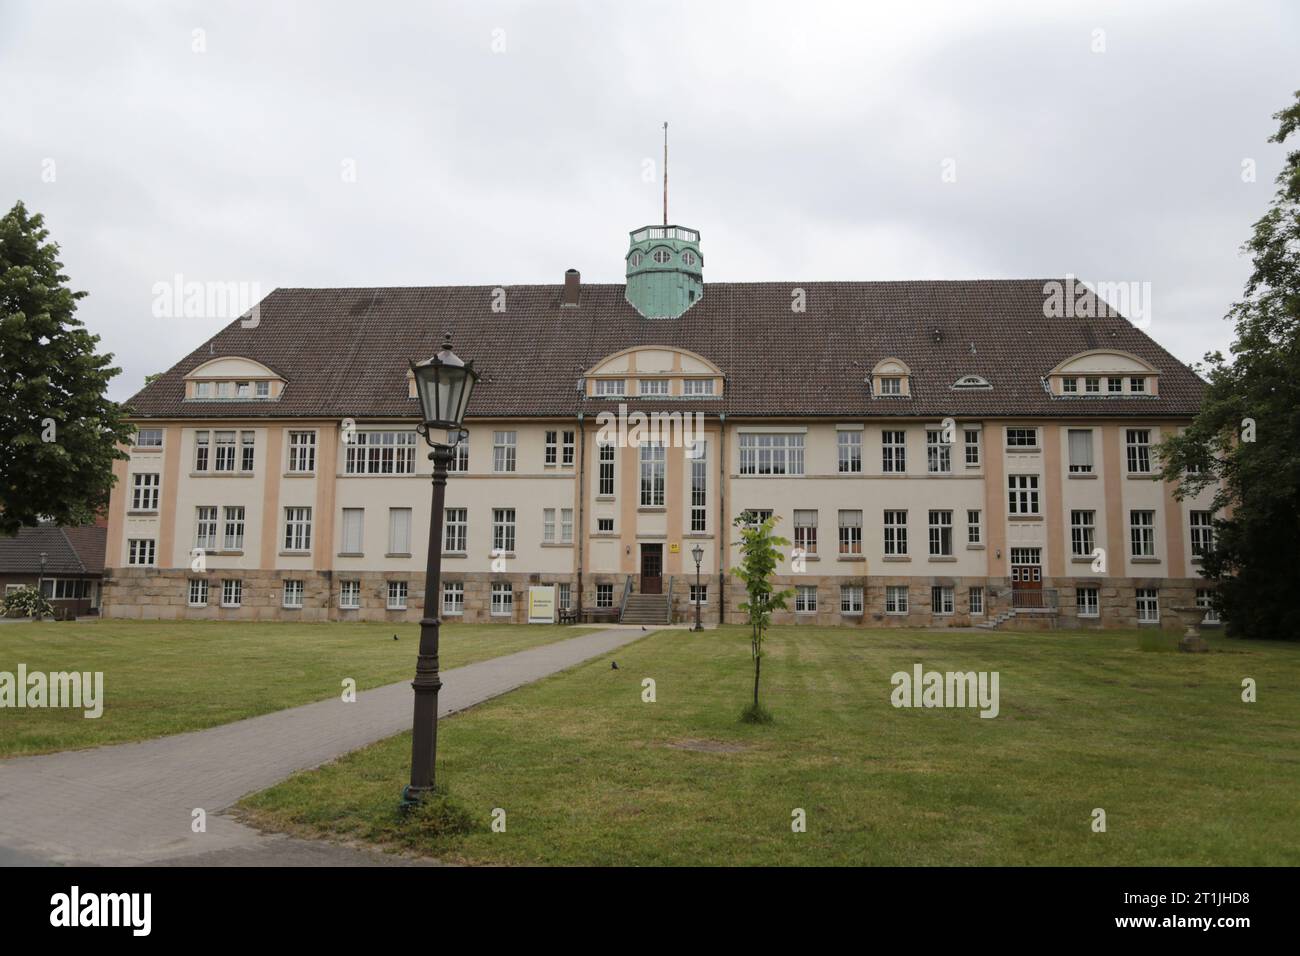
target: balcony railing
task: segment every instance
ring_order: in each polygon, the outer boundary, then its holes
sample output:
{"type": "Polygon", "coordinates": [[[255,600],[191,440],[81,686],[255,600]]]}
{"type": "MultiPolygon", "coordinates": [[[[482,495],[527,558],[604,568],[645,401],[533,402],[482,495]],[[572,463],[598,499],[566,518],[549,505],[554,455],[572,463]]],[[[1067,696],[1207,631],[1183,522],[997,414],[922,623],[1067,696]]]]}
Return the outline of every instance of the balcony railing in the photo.
{"type": "Polygon", "coordinates": [[[1057,611],[1059,606],[1057,590],[1044,588],[1011,588],[1011,607],[1016,610],[1032,610],[1057,611]]]}
{"type": "Polygon", "coordinates": [[[699,234],[697,230],[674,226],[654,226],[635,231],[632,235],[633,241],[638,242],[650,239],[665,239],[692,242],[699,242],[699,234]]]}

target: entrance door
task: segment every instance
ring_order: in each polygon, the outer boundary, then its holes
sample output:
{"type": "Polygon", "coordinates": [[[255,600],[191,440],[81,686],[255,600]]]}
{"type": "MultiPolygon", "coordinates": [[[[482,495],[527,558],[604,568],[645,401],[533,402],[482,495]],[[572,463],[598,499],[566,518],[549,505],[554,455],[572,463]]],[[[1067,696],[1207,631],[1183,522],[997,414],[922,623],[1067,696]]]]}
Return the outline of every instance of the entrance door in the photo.
{"type": "Polygon", "coordinates": [[[1013,607],[1030,609],[1043,607],[1041,553],[1039,548],[1012,548],[1011,578],[1013,593],[1013,607]]]}
{"type": "Polygon", "coordinates": [[[645,594],[662,594],[662,581],[663,563],[662,544],[641,544],[641,573],[640,578],[641,592],[645,594]]]}

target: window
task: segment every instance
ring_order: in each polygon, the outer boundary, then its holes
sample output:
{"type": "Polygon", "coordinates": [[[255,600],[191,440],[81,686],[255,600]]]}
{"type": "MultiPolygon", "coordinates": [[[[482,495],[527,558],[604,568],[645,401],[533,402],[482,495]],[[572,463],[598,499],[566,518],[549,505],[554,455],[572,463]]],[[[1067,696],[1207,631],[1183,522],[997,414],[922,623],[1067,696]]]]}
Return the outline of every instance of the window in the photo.
{"type": "Polygon", "coordinates": [[[645,507],[663,507],[665,502],[666,448],[661,442],[641,444],[639,449],[640,463],[640,506],[645,507]]]}
{"type": "Polygon", "coordinates": [[[218,508],[214,506],[198,506],[196,510],[196,531],[195,548],[205,550],[216,550],[218,546],[218,508]]]}
{"type": "Polygon", "coordinates": [[[1085,393],[1100,393],[1100,378],[1096,376],[1085,377],[1085,393]]]}
{"type": "Polygon", "coordinates": [[[840,590],[840,610],[841,614],[859,615],[863,613],[863,603],[864,591],[862,586],[852,585],[841,585],[840,590]]]}
{"type": "Polygon", "coordinates": [[[569,430],[561,432],[561,467],[572,468],[575,462],[576,434],[573,430],[569,430]]]}
{"type": "Polygon", "coordinates": [[[858,510],[839,510],[839,554],[844,555],[860,555],[862,551],[862,512],[858,510]]]}
{"type": "Polygon", "coordinates": [[[934,556],[952,556],[952,510],[929,510],[929,555],[934,556]]]}
{"type": "Polygon", "coordinates": [[[156,473],[138,473],[133,476],[132,511],[157,511],[159,500],[160,474],[156,473]]]}
{"type": "Polygon", "coordinates": [[[773,509],[755,509],[752,508],[743,510],[742,515],[747,526],[754,527],[771,518],[773,514],[773,509]]]}
{"type": "Polygon", "coordinates": [[[906,466],[905,431],[882,431],[882,472],[887,473],[905,473],[906,466]]]}
{"type": "Polygon", "coordinates": [[[235,472],[235,431],[216,431],[215,436],[216,455],[215,462],[215,471],[235,472]]]}
{"type": "Polygon", "coordinates": [[[1130,392],[1135,393],[1141,393],[1145,392],[1145,383],[1146,381],[1144,377],[1130,377],[1130,392]]]}
{"type": "Polygon", "coordinates": [[[977,509],[967,509],[968,545],[979,545],[982,541],[981,516],[981,511],[977,509]]]}
{"type": "Polygon", "coordinates": [[[267,381],[259,381],[255,383],[255,389],[256,397],[260,399],[270,398],[270,383],[267,381]]]}
{"type": "Polygon", "coordinates": [[[240,469],[243,471],[253,471],[255,463],[255,432],[250,430],[241,431],[241,462],[240,469]]]}
{"type": "Polygon", "coordinates": [[[699,604],[703,605],[708,603],[708,584],[689,584],[689,601],[691,605],[699,604]]]}
{"type": "Polygon", "coordinates": [[[346,444],[345,475],[415,474],[415,455],[417,436],[414,431],[356,431],[346,444]]]}
{"type": "Polygon", "coordinates": [[[980,430],[968,429],[964,431],[965,463],[968,466],[978,466],[980,463],[980,430]]]}
{"type": "Polygon", "coordinates": [[[559,538],[556,537],[557,529],[557,509],[553,508],[543,509],[543,542],[551,543],[571,543],[573,528],[573,509],[558,509],[560,521],[559,526],[559,538]]]}
{"type": "Polygon", "coordinates": [[[1139,623],[1155,623],[1159,621],[1158,589],[1150,588],[1138,588],[1136,592],[1137,618],[1139,623]]]}
{"type": "Polygon", "coordinates": [[[1006,432],[1006,448],[1011,449],[1036,449],[1038,445],[1038,434],[1036,428],[1015,428],[1007,427],[1006,432]]]}
{"type": "Polygon", "coordinates": [[[1198,608],[1204,609],[1203,624],[1217,624],[1221,623],[1219,612],[1214,606],[1214,591],[1210,589],[1196,589],[1195,603],[1198,608]]]}
{"type": "Polygon", "coordinates": [[[687,265],[693,265],[696,263],[697,259],[696,255],[690,250],[686,250],[681,253],[682,262],[687,265]]]}
{"type": "Polygon", "coordinates": [[[908,602],[908,586],[886,586],[885,603],[885,610],[887,614],[907,615],[909,609],[908,602]]]}
{"type": "Polygon", "coordinates": [[[469,469],[469,439],[465,433],[455,445],[448,466],[449,473],[467,473],[469,469]]]}
{"type": "Polygon", "coordinates": [[[817,611],[817,588],[813,585],[798,585],[796,589],[795,602],[795,613],[811,613],[817,611]]]}
{"type": "Polygon", "coordinates": [[[741,433],[740,438],[740,475],[804,475],[804,434],[741,433]]]}
{"type": "Polygon", "coordinates": [[[315,469],[316,443],[316,433],[312,431],[290,431],[289,436],[289,448],[288,469],[289,473],[312,473],[315,469]]]}
{"type": "Polygon", "coordinates": [[[207,472],[209,465],[209,431],[196,431],[195,436],[195,461],[194,470],[197,472],[207,472]]]}
{"type": "Polygon", "coordinates": [[[360,580],[342,580],[340,586],[339,607],[343,609],[360,609],[360,580]]]}
{"type": "Polygon", "coordinates": [[[494,551],[505,553],[512,553],[515,549],[515,509],[495,508],[493,512],[493,531],[492,546],[494,551]]]}
{"type": "Polygon", "coordinates": [[[885,510],[884,515],[884,544],[883,553],[887,556],[903,556],[908,554],[907,527],[907,510],[885,510]]]}
{"type": "Polygon", "coordinates": [[[304,589],[304,582],[299,579],[290,579],[283,582],[282,604],[284,608],[297,609],[303,607],[304,589]]]}
{"type": "Polygon", "coordinates": [[[948,615],[954,613],[954,588],[949,586],[931,586],[931,613],[938,615],[948,615]]]}
{"type": "Polygon", "coordinates": [[[236,383],[236,397],[243,399],[251,396],[251,384],[248,382],[236,383]]]}
{"type": "Polygon", "coordinates": [[[209,592],[209,582],[205,579],[190,579],[188,582],[188,602],[189,606],[205,606],[208,604],[209,592]]]}
{"type": "Polygon", "coordinates": [[[983,586],[974,586],[969,588],[968,595],[968,601],[969,613],[972,615],[981,615],[984,613],[983,586]]]}
{"type": "Polygon", "coordinates": [[[615,461],[615,446],[611,444],[600,444],[598,454],[598,495],[602,497],[613,497],[615,493],[615,479],[614,475],[615,461]]]}
{"type": "Polygon", "coordinates": [[[285,524],[284,551],[307,551],[311,549],[311,507],[285,507],[285,524]]]}
{"type": "Polygon", "coordinates": [[[554,466],[558,464],[558,431],[548,429],[545,433],[544,458],[544,466],[554,466]]]}
{"type": "Polygon", "coordinates": [[[714,394],[714,379],[685,379],[683,382],[683,394],[686,396],[710,396],[714,394]]]}
{"type": "Polygon", "coordinates": [[[511,583],[493,583],[491,594],[491,616],[513,616],[513,591],[511,583]]]}
{"type": "Polygon", "coordinates": [[[599,396],[616,396],[621,397],[626,394],[625,380],[621,379],[596,379],[594,383],[594,395],[599,396]]]}
{"type": "Polygon", "coordinates": [[[1071,510],[1071,555],[1078,557],[1084,557],[1091,556],[1095,547],[1095,510],[1071,510]]]}
{"type": "Polygon", "coordinates": [[[597,529],[598,533],[614,533],[614,518],[597,518],[597,529]]]}
{"type": "MultiPolygon", "coordinates": [[[[1037,569],[1041,567],[1041,549],[1037,547],[1014,547],[1010,549],[1012,566],[1030,565],[1037,569]]],[[[1041,580],[1041,570],[1038,572],[1023,579],[1027,581],[1034,580],[1041,580]]],[[[1013,580],[1020,580],[1014,576],[1015,568],[1013,566],[1013,580]]]]}
{"type": "Polygon", "coordinates": [[[1126,429],[1126,448],[1128,472],[1132,474],[1143,474],[1151,472],[1150,446],[1150,430],[1144,429],[1126,429]]]}
{"type": "Polygon", "coordinates": [[[134,445],[137,447],[162,447],[163,441],[163,429],[139,429],[136,433],[134,445]]]}
{"type": "MultiPolygon", "coordinates": [[[[84,579],[52,578],[47,577],[41,580],[41,593],[49,600],[80,600],[93,596],[93,582],[84,579]]],[[[8,584],[5,591],[6,595],[20,589],[25,586],[20,584],[8,584]]]]}
{"type": "Polygon", "coordinates": [[[499,473],[515,472],[516,468],[516,443],[517,433],[513,431],[494,431],[493,460],[493,471],[499,473]]]}
{"type": "Polygon", "coordinates": [[[1130,529],[1131,557],[1154,557],[1154,511],[1148,510],[1132,510],[1130,514],[1130,529]]]}
{"type": "Polygon", "coordinates": [[[1191,551],[1193,558],[1202,557],[1213,550],[1213,538],[1212,515],[1211,511],[1189,511],[1191,544],[1191,551]]]}
{"type": "Polygon", "coordinates": [[[1069,429],[1067,434],[1069,457],[1069,474],[1089,474],[1093,472],[1093,432],[1089,429],[1069,429]]]}
{"type": "Polygon", "coordinates": [[[927,432],[927,472],[933,474],[942,474],[951,473],[951,443],[943,442],[944,434],[941,429],[929,428],[927,432]]]}
{"type": "Polygon", "coordinates": [[[1122,393],[1123,389],[1123,379],[1120,377],[1107,377],[1107,393],[1122,393]]]}
{"type": "Polygon", "coordinates": [[[343,508],[342,513],[342,554],[362,554],[364,547],[364,508],[343,508]]]}
{"type": "Polygon", "coordinates": [[[817,552],[817,534],[818,514],[817,510],[805,510],[795,509],[794,514],[794,546],[801,549],[809,556],[815,556],[817,552]]]}
{"type": "Polygon", "coordinates": [[[571,589],[571,585],[567,583],[560,583],[556,585],[556,592],[557,596],[556,600],[557,606],[560,610],[569,610],[572,608],[571,589]]]}
{"type": "Polygon", "coordinates": [[[899,376],[883,376],[879,378],[879,395],[892,395],[896,396],[902,394],[902,378],[899,376]]]}
{"type": "Polygon", "coordinates": [[[222,592],[221,607],[240,607],[242,604],[242,579],[222,579],[222,592]]]}
{"type": "Polygon", "coordinates": [[[838,431],[837,435],[838,451],[838,470],[840,474],[862,472],[862,431],[838,431]]]}
{"type": "Polygon", "coordinates": [[[444,582],[442,589],[443,593],[442,602],[443,614],[448,615],[462,615],[464,611],[464,584],[460,582],[444,582]]]}
{"type": "Polygon", "coordinates": [[[408,581],[387,581],[387,610],[403,610],[407,609],[408,581]]]}
{"type": "Polygon", "coordinates": [[[241,506],[226,506],[224,510],[224,529],[223,550],[230,551],[241,551],[244,546],[245,507],[241,506]]]}
{"type": "Polygon", "coordinates": [[[213,395],[213,382],[196,382],[195,387],[195,398],[211,398],[213,395]]]}
{"type": "Polygon", "coordinates": [[[708,467],[706,441],[702,440],[695,442],[690,459],[690,495],[690,532],[706,532],[708,527],[707,518],[707,481],[708,467]]]}
{"type": "Polygon", "coordinates": [[[446,508],[444,512],[444,552],[457,553],[467,552],[468,529],[467,508],[446,508]]]}
{"type": "Polygon", "coordinates": [[[613,584],[596,584],[596,606],[599,608],[613,608],[613,584]]]}
{"type": "Polygon", "coordinates": [[[1076,612],[1079,617],[1099,617],[1099,589],[1094,587],[1082,587],[1076,589],[1076,612]]]}
{"type": "Polygon", "coordinates": [[[672,256],[670,250],[659,248],[652,253],[652,257],[655,262],[661,264],[666,264],[671,260],[672,256]]]}
{"type": "Polygon", "coordinates": [[[412,509],[408,508],[389,508],[389,527],[388,554],[397,555],[409,555],[411,551],[410,535],[411,537],[412,509]]]}
{"type": "Polygon", "coordinates": [[[1008,511],[1010,515],[1036,515],[1040,513],[1039,506],[1038,475],[1009,475],[1008,480],[1008,511]]]}
{"type": "Polygon", "coordinates": [[[640,379],[638,384],[639,388],[639,394],[643,396],[665,395],[669,394],[669,379],[640,379]]]}
{"type": "Polygon", "coordinates": [[[1077,378],[1071,377],[1062,378],[1062,393],[1077,393],[1078,389],[1078,382],[1077,378]]]}

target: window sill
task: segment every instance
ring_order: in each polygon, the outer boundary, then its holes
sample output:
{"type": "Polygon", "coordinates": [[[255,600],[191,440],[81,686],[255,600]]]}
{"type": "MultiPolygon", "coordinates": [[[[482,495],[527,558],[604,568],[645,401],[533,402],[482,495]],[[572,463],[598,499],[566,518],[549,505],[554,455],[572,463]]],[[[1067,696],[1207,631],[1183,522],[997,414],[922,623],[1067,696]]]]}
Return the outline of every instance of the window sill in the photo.
{"type": "Polygon", "coordinates": [[[1130,562],[1134,564],[1160,564],[1163,560],[1158,557],[1130,557],[1130,562]]]}
{"type": "Polygon", "coordinates": [[[137,453],[149,455],[154,454],[159,454],[163,452],[163,448],[156,446],[131,446],[130,451],[133,453],[137,453]]]}
{"type": "Polygon", "coordinates": [[[310,557],[313,552],[309,549],[305,550],[281,550],[278,552],[278,556],[310,557]]]}
{"type": "Polygon", "coordinates": [[[465,551],[443,551],[440,555],[444,558],[466,558],[469,554],[465,551]]]}
{"type": "Polygon", "coordinates": [[[927,560],[930,563],[953,563],[957,562],[957,558],[954,556],[929,556],[927,560]]]}
{"type": "Polygon", "coordinates": [[[187,607],[192,608],[204,608],[208,607],[208,603],[187,603],[187,607]]]}
{"type": "Polygon", "coordinates": [[[159,510],[128,510],[126,514],[129,517],[155,517],[159,515],[159,510]]]}
{"type": "Polygon", "coordinates": [[[619,536],[618,532],[608,531],[602,532],[592,532],[590,537],[594,539],[612,539],[617,540],[619,536]]]}
{"type": "MultiPolygon", "coordinates": [[[[711,532],[694,531],[685,533],[682,537],[694,539],[705,539],[712,540],[714,536],[711,532]]],[[[808,558],[811,559],[815,556],[809,555],[808,558]]]]}
{"type": "Polygon", "coordinates": [[[1154,480],[1155,474],[1151,472],[1130,472],[1125,474],[1128,480],[1144,480],[1149,481],[1154,480]]]}
{"type": "Polygon", "coordinates": [[[403,553],[386,553],[384,558],[396,559],[411,558],[412,554],[408,551],[403,553]]]}
{"type": "Polygon", "coordinates": [[[646,513],[650,514],[655,513],[666,513],[666,507],[662,506],[640,506],[636,509],[638,513],[646,513]]]}
{"type": "Polygon", "coordinates": [[[364,558],[364,552],[340,552],[335,556],[346,558],[364,558]]]}
{"type": "Polygon", "coordinates": [[[817,562],[821,560],[820,556],[816,554],[805,554],[802,559],[805,561],[817,562]]]}
{"type": "Polygon", "coordinates": [[[853,555],[841,555],[837,557],[838,561],[850,563],[865,563],[867,560],[865,556],[853,555]]]}
{"type": "Polygon", "coordinates": [[[986,550],[986,545],[977,543],[969,543],[965,546],[967,550],[986,550]]]}
{"type": "Polygon", "coordinates": [[[1101,616],[1097,613],[1077,613],[1076,616],[1081,619],[1097,619],[1101,616]]]}
{"type": "Polygon", "coordinates": [[[613,502],[617,499],[615,495],[597,495],[595,498],[596,501],[601,502],[613,502]]]}
{"type": "Polygon", "coordinates": [[[1098,475],[1094,472],[1078,472],[1080,473],[1071,472],[1067,474],[1069,479],[1096,479],[1098,475]]]}
{"type": "Polygon", "coordinates": [[[570,548],[574,547],[574,542],[541,542],[541,548],[570,548]]]}
{"type": "Polygon", "coordinates": [[[891,562],[906,563],[912,560],[910,556],[904,555],[887,555],[882,557],[882,562],[891,562]]]}
{"type": "Polygon", "coordinates": [[[282,605],[282,609],[287,610],[299,610],[303,609],[303,605],[299,604],[300,605],[282,605]]]}
{"type": "Polygon", "coordinates": [[[859,611],[844,611],[842,610],[839,612],[841,617],[852,617],[859,618],[863,617],[863,612],[859,611]]]}
{"type": "Polygon", "coordinates": [[[1037,522],[1043,520],[1043,514],[1008,514],[1006,518],[1010,521],[1022,521],[1037,522]]]}
{"type": "Polygon", "coordinates": [[[282,474],[282,478],[312,478],[316,477],[316,471],[287,471],[282,474]]]}
{"type": "Polygon", "coordinates": [[[1091,564],[1094,559],[1090,556],[1072,556],[1070,560],[1074,564],[1091,564]]]}
{"type": "Polygon", "coordinates": [[[403,605],[404,606],[387,606],[385,610],[389,612],[400,611],[406,611],[408,610],[407,606],[403,605]]]}
{"type": "Polygon", "coordinates": [[[1007,447],[1005,450],[1007,454],[1040,454],[1043,448],[1039,447],[1007,447]]]}
{"type": "Polygon", "coordinates": [[[192,472],[189,473],[189,477],[194,478],[208,477],[225,478],[252,478],[256,476],[256,471],[210,471],[192,472]]]}
{"type": "Polygon", "coordinates": [[[239,604],[229,604],[223,603],[218,606],[224,609],[237,609],[243,606],[239,604]]]}
{"type": "Polygon", "coordinates": [[[459,611],[453,611],[444,609],[442,612],[442,617],[460,617],[464,614],[463,610],[459,611]]]}

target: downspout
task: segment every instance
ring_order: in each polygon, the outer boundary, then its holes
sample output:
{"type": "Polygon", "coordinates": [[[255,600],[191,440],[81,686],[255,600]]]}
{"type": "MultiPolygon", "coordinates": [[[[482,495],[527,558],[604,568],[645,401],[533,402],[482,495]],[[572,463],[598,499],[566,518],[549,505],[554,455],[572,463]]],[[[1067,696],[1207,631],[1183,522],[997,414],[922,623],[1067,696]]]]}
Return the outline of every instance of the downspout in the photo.
{"type": "Polygon", "coordinates": [[[584,546],[587,530],[585,522],[585,459],[586,437],[584,425],[584,413],[580,411],[577,415],[579,450],[578,492],[577,537],[577,601],[576,612],[580,621],[583,605],[583,568],[584,546]]]}
{"type": "Polygon", "coordinates": [[[724,568],[727,542],[727,529],[725,497],[726,491],[726,457],[728,444],[725,431],[726,413],[719,413],[719,445],[718,540],[718,565],[719,587],[718,591],[719,627],[725,622],[725,584],[726,576],[724,568]]]}

